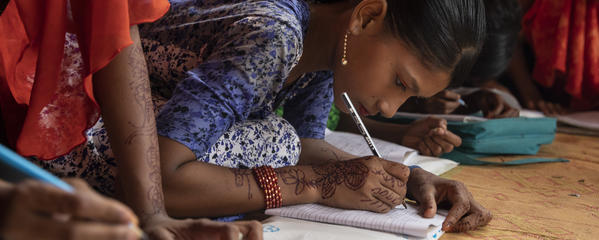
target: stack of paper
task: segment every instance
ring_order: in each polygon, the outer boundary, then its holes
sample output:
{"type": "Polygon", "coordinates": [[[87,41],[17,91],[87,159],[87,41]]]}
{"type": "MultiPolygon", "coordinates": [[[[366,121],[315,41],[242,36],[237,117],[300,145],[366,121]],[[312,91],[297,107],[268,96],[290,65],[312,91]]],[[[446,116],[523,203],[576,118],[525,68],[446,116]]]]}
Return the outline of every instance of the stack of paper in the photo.
{"type": "Polygon", "coordinates": [[[572,126],[593,130],[599,131],[599,111],[591,111],[587,112],[580,112],[566,115],[562,115],[557,117],[558,121],[572,126]]]}
{"type": "MultiPolygon", "coordinates": [[[[557,132],[581,135],[599,136],[599,111],[589,111],[585,112],[579,112],[563,115],[556,116],[558,121],[558,125],[557,132]]],[[[539,117],[546,117],[542,112],[531,110],[521,110],[520,115],[522,117],[536,118],[539,117]]]]}
{"type": "Polygon", "coordinates": [[[401,240],[412,239],[412,237],[379,231],[340,225],[316,222],[277,216],[273,216],[262,222],[263,226],[263,236],[264,240],[368,240],[372,239],[381,240],[401,240]]]}

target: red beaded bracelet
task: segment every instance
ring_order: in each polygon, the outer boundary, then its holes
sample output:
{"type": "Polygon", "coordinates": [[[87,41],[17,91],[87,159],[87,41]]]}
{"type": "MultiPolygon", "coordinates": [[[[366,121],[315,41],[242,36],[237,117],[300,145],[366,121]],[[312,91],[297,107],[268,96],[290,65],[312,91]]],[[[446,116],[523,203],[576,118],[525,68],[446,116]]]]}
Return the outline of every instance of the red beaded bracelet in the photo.
{"type": "Polygon", "coordinates": [[[273,208],[277,208],[282,206],[282,198],[280,186],[278,184],[278,178],[273,168],[269,166],[263,166],[261,167],[253,168],[253,172],[258,182],[259,187],[263,189],[265,195],[266,209],[273,208]]]}

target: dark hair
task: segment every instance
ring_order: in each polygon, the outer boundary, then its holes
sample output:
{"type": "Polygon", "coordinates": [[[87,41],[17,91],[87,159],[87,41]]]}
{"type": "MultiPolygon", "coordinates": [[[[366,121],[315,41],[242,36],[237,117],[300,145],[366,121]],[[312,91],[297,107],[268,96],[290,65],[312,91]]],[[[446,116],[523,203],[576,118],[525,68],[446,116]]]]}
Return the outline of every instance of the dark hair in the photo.
{"type": "Polygon", "coordinates": [[[387,0],[388,6],[386,21],[389,30],[396,36],[406,42],[408,46],[419,54],[424,63],[431,67],[446,70],[452,70],[450,87],[460,85],[468,75],[476,60],[485,38],[486,24],[484,3],[480,0],[387,0]]]}
{"type": "Polygon", "coordinates": [[[521,10],[517,0],[484,0],[486,10],[487,26],[487,35],[485,39],[483,47],[480,53],[479,57],[472,70],[470,79],[468,81],[469,84],[475,84],[480,81],[488,80],[497,77],[504,72],[510,63],[511,59],[521,26],[520,24],[521,18],[521,10]]]}

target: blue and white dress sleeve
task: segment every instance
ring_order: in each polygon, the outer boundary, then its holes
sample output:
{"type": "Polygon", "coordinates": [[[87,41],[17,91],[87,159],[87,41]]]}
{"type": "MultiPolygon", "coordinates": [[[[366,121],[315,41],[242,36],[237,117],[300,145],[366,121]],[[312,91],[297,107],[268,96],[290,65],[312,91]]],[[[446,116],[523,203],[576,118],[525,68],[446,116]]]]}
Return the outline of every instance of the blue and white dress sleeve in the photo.
{"type": "Polygon", "coordinates": [[[268,98],[267,94],[272,94],[273,88],[280,89],[288,73],[297,62],[298,54],[301,50],[302,32],[300,26],[290,26],[289,22],[283,22],[267,16],[258,16],[254,15],[242,18],[227,26],[220,33],[216,45],[216,49],[212,50],[202,63],[189,72],[187,77],[178,84],[171,98],[160,111],[157,117],[158,134],[169,138],[183,144],[193,151],[197,158],[203,156],[206,152],[235,122],[246,120],[250,114],[268,98]]]}
{"type": "Polygon", "coordinates": [[[300,89],[295,96],[288,100],[284,106],[284,118],[292,124],[300,138],[305,138],[324,139],[324,136],[329,114],[333,100],[333,76],[331,72],[326,71],[310,73],[306,77],[312,77],[307,86],[300,89]]]}

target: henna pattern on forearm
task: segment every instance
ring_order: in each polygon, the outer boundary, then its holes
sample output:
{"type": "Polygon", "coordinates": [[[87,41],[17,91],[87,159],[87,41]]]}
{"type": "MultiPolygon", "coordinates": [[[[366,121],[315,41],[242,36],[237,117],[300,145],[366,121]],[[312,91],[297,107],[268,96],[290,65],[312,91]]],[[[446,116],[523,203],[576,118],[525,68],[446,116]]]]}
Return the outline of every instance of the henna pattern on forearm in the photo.
{"type": "Polygon", "coordinates": [[[294,193],[298,195],[302,194],[307,188],[320,188],[322,193],[321,198],[326,199],[332,197],[335,193],[337,186],[343,184],[349,189],[356,191],[362,187],[366,181],[369,172],[369,168],[364,164],[360,162],[337,162],[322,166],[311,166],[317,176],[313,179],[307,179],[303,170],[299,169],[274,169],[283,183],[287,185],[295,185],[294,193]]]}
{"type": "Polygon", "coordinates": [[[247,183],[248,195],[247,197],[249,201],[253,196],[251,190],[250,177],[252,177],[252,173],[251,170],[245,169],[244,169],[233,168],[229,170],[234,174],[235,180],[235,185],[238,187],[243,187],[245,183],[247,183]]]}
{"type": "Polygon", "coordinates": [[[148,178],[151,183],[147,193],[147,198],[150,202],[152,210],[151,212],[145,212],[141,218],[146,218],[164,211],[164,197],[162,189],[161,178],[159,155],[159,150],[157,138],[155,119],[147,67],[144,56],[143,50],[139,44],[133,44],[128,57],[129,75],[130,81],[129,86],[134,98],[134,102],[142,112],[142,121],[138,123],[128,122],[133,130],[125,140],[125,145],[131,145],[137,139],[145,137],[150,139],[149,145],[146,150],[144,158],[150,171],[148,178]]]}
{"type": "Polygon", "coordinates": [[[134,129],[132,133],[126,138],[125,143],[131,145],[136,138],[146,136],[156,136],[155,118],[153,105],[151,95],[151,91],[148,74],[147,67],[141,46],[132,44],[128,60],[130,79],[133,80],[129,83],[129,87],[133,95],[135,103],[143,113],[142,115],[143,119],[141,123],[134,123],[130,121],[129,123],[134,129]]]}
{"type": "Polygon", "coordinates": [[[316,184],[306,179],[304,171],[297,169],[275,169],[275,172],[279,175],[279,179],[285,184],[290,185],[295,185],[294,194],[299,195],[308,187],[316,187],[316,184]]]}

